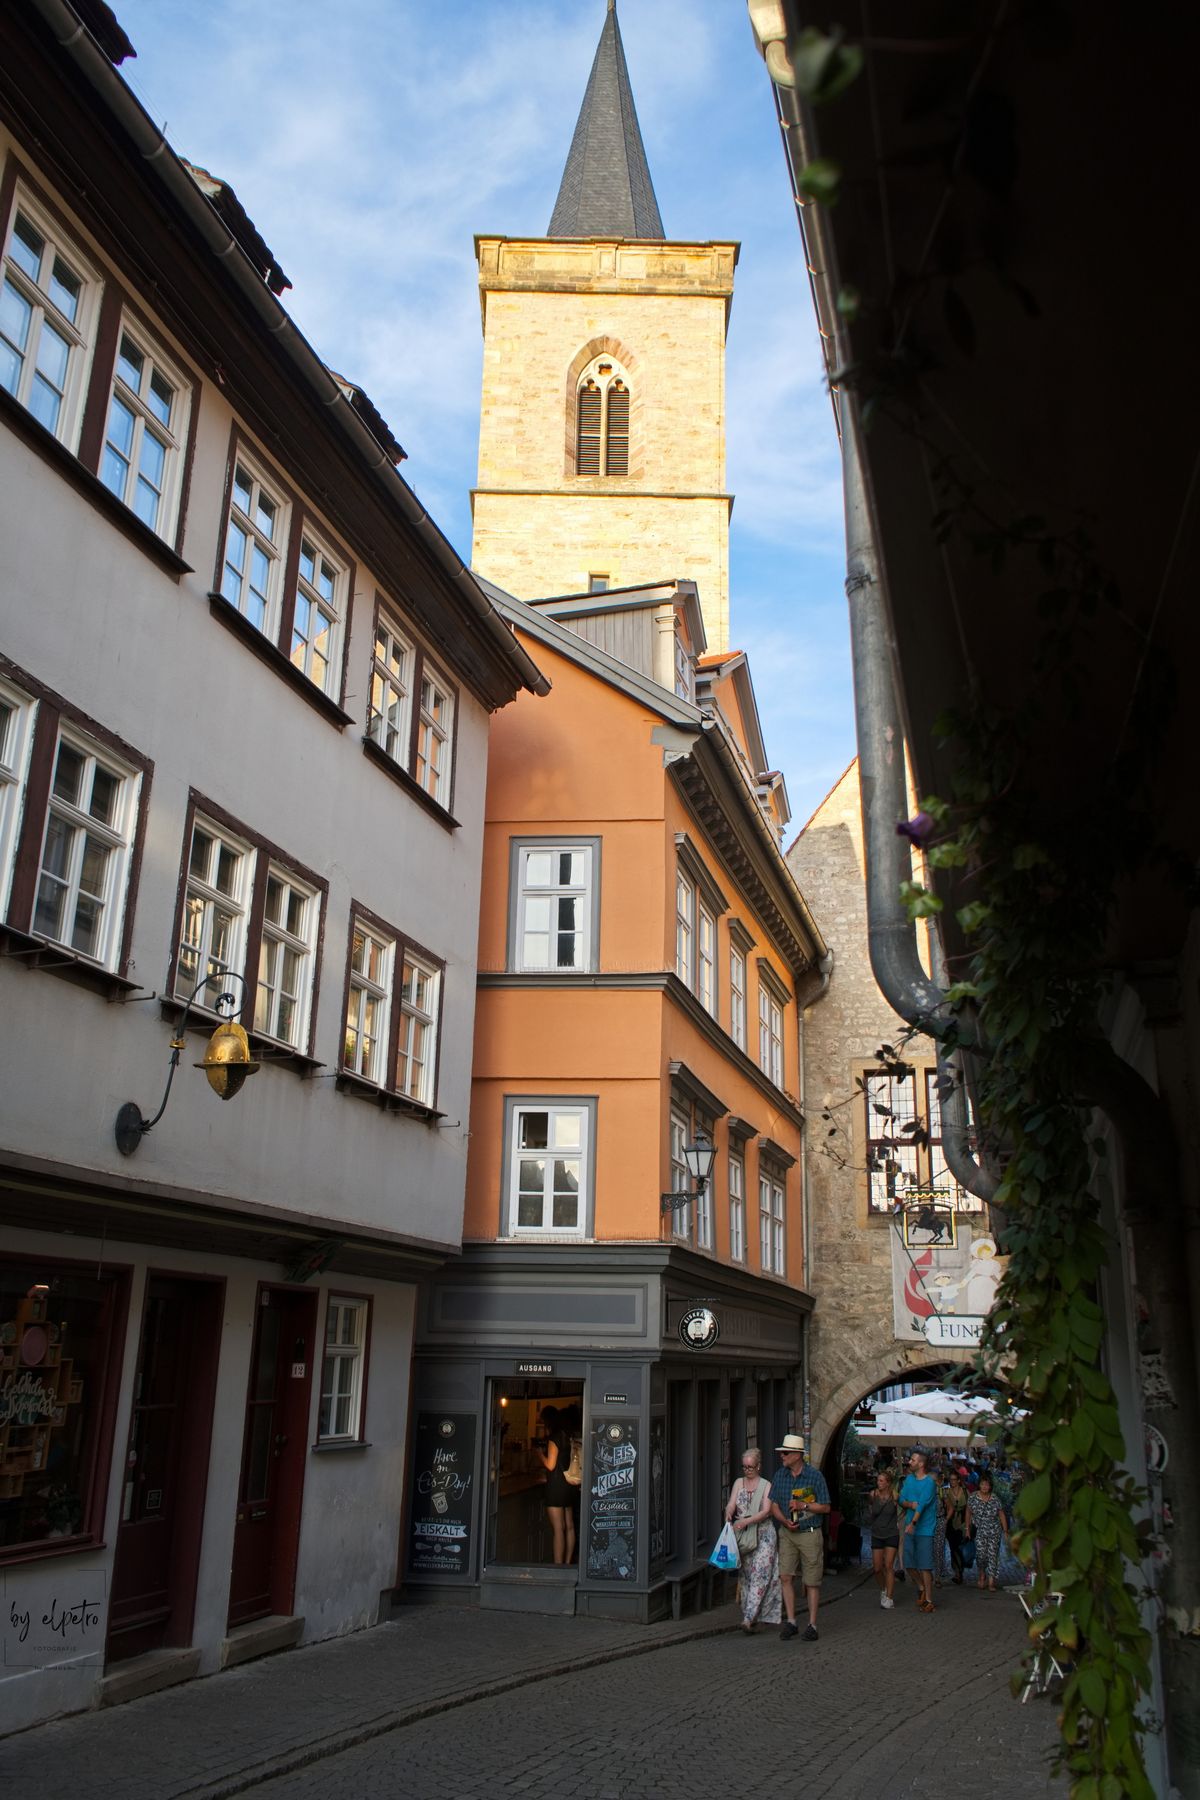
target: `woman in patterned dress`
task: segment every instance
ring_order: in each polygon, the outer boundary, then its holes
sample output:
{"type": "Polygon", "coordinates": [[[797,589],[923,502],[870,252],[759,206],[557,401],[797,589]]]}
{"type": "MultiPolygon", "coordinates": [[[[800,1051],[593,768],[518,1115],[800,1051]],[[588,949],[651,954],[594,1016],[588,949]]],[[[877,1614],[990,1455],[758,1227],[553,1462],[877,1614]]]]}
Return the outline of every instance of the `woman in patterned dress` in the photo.
{"type": "Polygon", "coordinates": [[[986,1582],[989,1589],[995,1592],[1002,1533],[1009,1530],[1008,1522],[999,1497],[994,1493],[991,1475],[983,1472],[980,1477],[977,1490],[970,1496],[966,1513],[967,1536],[974,1536],[977,1550],[977,1586],[982,1589],[986,1582]]]}
{"type": "Polygon", "coordinates": [[[743,1454],[741,1477],[733,1484],[724,1516],[734,1527],[741,1557],[740,1592],[742,1611],[742,1630],[749,1636],[758,1620],[777,1625],[782,1617],[782,1595],[779,1578],[777,1531],[771,1520],[770,1484],[761,1476],[761,1452],[749,1447],[743,1454]]]}

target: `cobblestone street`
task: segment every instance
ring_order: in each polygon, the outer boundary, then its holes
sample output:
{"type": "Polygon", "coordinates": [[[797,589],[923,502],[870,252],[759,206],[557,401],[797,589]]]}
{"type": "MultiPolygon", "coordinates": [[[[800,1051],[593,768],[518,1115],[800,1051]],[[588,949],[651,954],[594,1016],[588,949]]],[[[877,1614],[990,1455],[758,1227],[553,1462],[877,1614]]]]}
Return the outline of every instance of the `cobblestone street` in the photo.
{"type": "Polygon", "coordinates": [[[902,1587],[892,1614],[880,1610],[873,1586],[844,1580],[827,1584],[818,1643],[783,1642],[767,1627],[749,1641],[736,1628],[732,1609],[648,1628],[460,1609],[412,1609],[393,1625],[271,1659],[116,1708],[56,1722],[0,1743],[0,1790],[14,1792],[46,1783],[103,1800],[219,1800],[251,1790],[263,1800],[336,1800],[373,1791],[395,1797],[580,1794],[588,1800],[707,1800],[775,1769],[810,1800],[916,1795],[925,1800],[955,1800],[968,1788],[1035,1796],[1055,1791],[1045,1771],[1055,1732],[1050,1702],[1014,1703],[1007,1682],[1024,1640],[1015,1597],[943,1588],[936,1617],[919,1617],[902,1587]]]}

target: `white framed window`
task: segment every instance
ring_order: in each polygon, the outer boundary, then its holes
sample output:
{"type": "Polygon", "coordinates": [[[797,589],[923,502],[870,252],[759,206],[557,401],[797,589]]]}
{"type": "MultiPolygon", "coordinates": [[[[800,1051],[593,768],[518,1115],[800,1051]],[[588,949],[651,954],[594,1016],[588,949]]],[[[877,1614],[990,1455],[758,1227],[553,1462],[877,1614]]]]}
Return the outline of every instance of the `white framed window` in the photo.
{"type": "Polygon", "coordinates": [[[869,1210],[886,1214],[912,1190],[922,1185],[918,1149],[912,1135],[918,1122],[916,1071],[898,1066],[888,1070],[872,1070],[865,1073],[863,1086],[866,1110],[867,1166],[869,1173],[869,1210]]]}
{"type": "Polygon", "coordinates": [[[785,1243],[785,1185],[782,1177],[770,1170],[761,1170],[759,1178],[760,1206],[760,1252],[762,1269],[766,1272],[781,1275],[786,1274],[785,1243]]]}
{"type": "Polygon", "coordinates": [[[777,1086],[782,1088],[784,1081],[784,1011],[782,1002],[760,975],[759,990],[759,1064],[762,1069],[777,1086]]]}
{"type": "Polygon", "coordinates": [[[677,695],[687,701],[695,702],[695,683],[693,659],[681,633],[677,628],[674,639],[674,688],[677,695]]]}
{"type": "Polygon", "coordinates": [[[298,1049],[307,1040],[320,909],[318,895],[284,868],[272,863],[267,870],[254,1016],[254,1030],[298,1049]]]}
{"type": "Polygon", "coordinates": [[[697,995],[704,1009],[715,1017],[717,1009],[717,978],[716,957],[717,928],[715,917],[701,900],[698,911],[697,966],[697,995]]]}
{"type": "Polygon", "coordinates": [[[165,539],[173,533],[178,513],[189,390],[182,376],[156,346],[135,327],[125,322],[120,333],[100,466],[101,479],[144,523],[165,539]]]}
{"type": "Polygon", "coordinates": [[[746,1004],[747,982],[747,965],[745,952],[737,945],[731,942],[729,951],[730,983],[730,1033],[735,1043],[744,1051],[746,1047],[746,1033],[747,1021],[746,1004]]]}
{"type": "Polygon", "coordinates": [[[516,846],[515,887],[514,965],[518,971],[587,971],[593,968],[593,919],[595,903],[595,846],[587,843],[529,843],[516,846]]]}
{"type": "MultiPolygon", "coordinates": [[[[697,1194],[695,1203],[696,1219],[696,1244],[699,1249],[711,1251],[713,1247],[713,1179],[711,1175],[709,1180],[697,1194]]],[[[712,1175],[715,1176],[716,1162],[714,1158],[712,1175]]]]}
{"type": "Polygon", "coordinates": [[[746,1254],[745,1180],[744,1157],[740,1151],[731,1151],[728,1160],[729,1215],[730,1254],[731,1260],[739,1263],[744,1262],[746,1254]]]}
{"type": "Polygon", "coordinates": [[[317,1431],[317,1442],[360,1441],[363,1434],[363,1402],[365,1390],[365,1360],[370,1308],[369,1298],[330,1294],[327,1301],[325,1338],[323,1352],[317,1431]]]}
{"type": "MultiPolygon", "coordinates": [[[[936,1068],[927,1068],[924,1074],[927,1112],[929,1187],[940,1190],[951,1198],[954,1210],[961,1213],[981,1213],[984,1205],[982,1200],[959,1186],[945,1159],[940,1099],[938,1091],[938,1073],[936,1068]]],[[[970,1114],[970,1101],[968,1096],[967,1105],[970,1114]]]]}
{"type": "Polygon", "coordinates": [[[508,1186],[508,1230],[510,1235],[583,1235],[587,1228],[590,1109],[582,1104],[519,1103],[512,1107],[508,1186]]]}
{"type": "MultiPolygon", "coordinates": [[[[242,973],[253,861],[251,846],[199,815],[193,822],[188,854],[182,926],[175,977],[175,993],[184,999],[191,995],[202,977],[242,973]]],[[[207,988],[198,995],[199,1005],[211,1006],[216,996],[207,988]]]]}
{"type": "Polygon", "coordinates": [[[367,736],[381,751],[398,764],[407,767],[410,757],[411,735],[411,715],[414,651],[411,644],[387,614],[380,611],[375,626],[367,736]]]}
{"type": "Polygon", "coordinates": [[[306,522],[301,539],[289,652],[290,662],[322,692],[335,697],[341,661],[341,637],[349,573],[306,522]]]}
{"type": "MultiPolygon", "coordinates": [[[[692,1183],[684,1152],[691,1133],[691,1120],[687,1113],[672,1105],[669,1122],[670,1148],[670,1187],[675,1194],[691,1191],[692,1183]]],[[[690,1242],[692,1235],[692,1205],[691,1202],[672,1211],[672,1235],[679,1240],[690,1242]]]]}
{"type": "Polygon", "coordinates": [[[235,456],[221,580],[221,593],[250,623],[269,638],[276,635],[283,576],[288,509],[283,497],[242,446],[235,456]]]}
{"type": "Polygon", "coordinates": [[[99,289],[98,277],[76,246],[65,239],[53,221],[18,188],[5,248],[0,294],[0,383],[62,442],[74,447],[82,411],[84,371],[99,289]]]}
{"type": "Polygon", "coordinates": [[[10,888],[37,705],[32,698],[14,685],[0,679],[0,917],[6,909],[10,888]]]}
{"type": "Polygon", "coordinates": [[[349,982],[342,1065],[354,1074],[379,1085],[386,1084],[388,1048],[390,1033],[390,1005],[394,960],[394,943],[361,919],[355,919],[352,927],[349,982]]]}
{"type": "Polygon", "coordinates": [[[681,870],[677,872],[676,895],[676,974],[689,988],[693,987],[695,946],[695,889],[688,877],[681,870]]]}
{"type": "Polygon", "coordinates": [[[403,958],[399,1005],[399,1030],[396,1058],[396,1090],[420,1105],[431,1106],[437,1046],[437,1020],[440,979],[439,970],[407,951],[403,958]]]}
{"type": "Polygon", "coordinates": [[[576,443],[575,474],[581,476],[626,476],[629,470],[630,390],[624,370],[609,355],[595,358],[583,374],[576,392],[576,443]]]}
{"type": "Polygon", "coordinates": [[[33,913],[32,930],[109,968],[116,962],[141,776],[85,737],[64,726],[58,731],[33,913]]]}
{"type": "Polygon", "coordinates": [[[426,666],[420,680],[416,753],[414,774],[419,785],[443,807],[449,803],[454,705],[449,685],[426,666]]]}

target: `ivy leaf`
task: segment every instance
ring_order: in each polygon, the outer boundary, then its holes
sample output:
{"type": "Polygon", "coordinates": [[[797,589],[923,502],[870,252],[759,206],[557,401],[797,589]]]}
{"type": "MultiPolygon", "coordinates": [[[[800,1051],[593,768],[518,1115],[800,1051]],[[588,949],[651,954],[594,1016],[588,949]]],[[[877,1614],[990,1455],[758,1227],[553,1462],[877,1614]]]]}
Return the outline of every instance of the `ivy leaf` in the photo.
{"type": "Polygon", "coordinates": [[[1017,1500],[1016,1509],[1027,1522],[1032,1524],[1042,1517],[1049,1507],[1051,1496],[1051,1480],[1049,1471],[1038,1476],[1023,1489],[1017,1500]]]}
{"type": "Polygon", "coordinates": [[[816,158],[804,166],[797,179],[797,187],[802,196],[819,204],[833,206],[839,197],[841,178],[841,167],[829,158],[816,158]]]}
{"type": "Polygon", "coordinates": [[[956,914],[957,921],[965,933],[973,933],[982,927],[991,917],[991,907],[983,901],[975,901],[959,909],[956,914]]]}
{"type": "Polygon", "coordinates": [[[1097,1719],[1104,1719],[1108,1697],[1108,1688],[1103,1678],[1096,1669],[1089,1667],[1079,1671],[1078,1679],[1079,1691],[1084,1704],[1089,1712],[1097,1719]]]}
{"type": "Polygon", "coordinates": [[[815,105],[826,103],[841,94],[860,74],[863,64],[863,53],[858,46],[844,44],[840,30],[827,35],[815,27],[807,27],[793,43],[791,58],[797,91],[815,105]]]}
{"type": "Polygon", "coordinates": [[[1072,1432],[1075,1440],[1076,1448],[1080,1455],[1085,1456],[1090,1452],[1095,1439],[1095,1424],[1089,1412],[1081,1407],[1076,1413],[1072,1421],[1072,1432]]]}
{"type": "Polygon", "coordinates": [[[1074,1562],[1081,1571],[1087,1571],[1092,1562],[1093,1548],[1091,1534],[1086,1524],[1078,1520],[1071,1530],[1071,1553],[1074,1562]]]}

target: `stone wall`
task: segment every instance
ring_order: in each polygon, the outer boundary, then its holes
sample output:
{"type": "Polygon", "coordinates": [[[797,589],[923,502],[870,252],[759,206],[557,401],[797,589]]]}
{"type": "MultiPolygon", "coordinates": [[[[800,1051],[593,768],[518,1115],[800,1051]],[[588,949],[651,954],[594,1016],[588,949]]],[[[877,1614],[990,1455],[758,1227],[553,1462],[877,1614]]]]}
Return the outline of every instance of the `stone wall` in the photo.
{"type": "Polygon", "coordinates": [[[473,567],[522,599],[587,590],[590,575],[604,574],[612,587],[683,579],[697,581],[710,652],[728,645],[728,527],[731,499],[725,491],[724,346],[736,245],[645,246],[587,241],[481,239],[478,244],[484,339],[478,482],[474,495],[473,567]],[[622,477],[579,477],[574,474],[574,399],[578,377],[598,353],[614,357],[626,372],[631,397],[629,474],[622,477]]]}
{"type": "MultiPolygon", "coordinates": [[[[891,1226],[885,1218],[868,1216],[865,1164],[865,1111],[853,1083],[883,1042],[895,1043],[903,1024],[882,999],[869,964],[858,763],[851,765],[788,851],[788,862],[835,956],[828,994],[805,1014],[803,1044],[812,1284],[816,1305],[810,1328],[810,1432],[815,1455],[821,1458],[840,1422],[864,1395],[891,1378],[944,1362],[944,1354],[893,1337],[891,1226]],[[820,1115],[825,1106],[832,1106],[841,1134],[832,1140],[820,1115]]],[[[905,1059],[922,1068],[931,1059],[910,1054],[905,1059]]]]}

